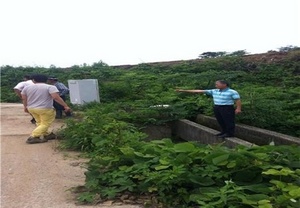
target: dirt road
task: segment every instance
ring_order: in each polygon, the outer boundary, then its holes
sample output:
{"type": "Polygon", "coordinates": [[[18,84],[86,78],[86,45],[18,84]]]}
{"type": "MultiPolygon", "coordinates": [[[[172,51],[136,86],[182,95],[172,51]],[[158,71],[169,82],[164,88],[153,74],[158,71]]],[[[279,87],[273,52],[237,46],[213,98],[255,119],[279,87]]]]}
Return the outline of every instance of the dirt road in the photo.
{"type": "MultiPolygon", "coordinates": [[[[54,140],[39,144],[26,144],[25,142],[34,128],[34,125],[30,123],[31,116],[23,112],[23,108],[21,104],[9,104],[1,103],[1,208],[87,208],[91,207],[112,208],[137,208],[141,206],[133,205],[106,205],[110,203],[94,206],[75,205],[74,195],[69,190],[70,188],[84,184],[84,173],[85,169],[81,165],[83,161],[75,153],[69,152],[62,152],[57,150],[58,141],[54,140]]],[[[63,121],[56,120],[51,130],[56,131],[61,127],[63,121]]]]}

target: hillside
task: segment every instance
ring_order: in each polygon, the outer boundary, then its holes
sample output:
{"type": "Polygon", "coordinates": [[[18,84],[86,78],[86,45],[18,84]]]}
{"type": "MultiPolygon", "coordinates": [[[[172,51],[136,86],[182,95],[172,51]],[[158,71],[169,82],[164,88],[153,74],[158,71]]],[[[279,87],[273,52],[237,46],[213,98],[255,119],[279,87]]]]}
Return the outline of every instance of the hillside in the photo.
{"type": "MultiPolygon", "coordinates": [[[[280,52],[272,51],[272,52],[256,54],[246,55],[241,57],[245,60],[245,61],[255,63],[265,63],[269,64],[272,63],[276,63],[286,59],[289,53],[287,52],[280,52]]],[[[155,66],[159,65],[162,66],[172,66],[182,64],[186,62],[193,63],[200,63],[206,60],[207,59],[201,59],[197,58],[199,59],[181,60],[170,61],[160,62],[156,62],[142,63],[145,64],[155,66]]],[[[115,65],[111,67],[127,69],[137,66],[135,65],[115,65]]]]}
{"type": "Polygon", "coordinates": [[[241,95],[243,104],[243,113],[236,118],[238,122],[280,132],[294,136],[300,136],[300,93],[300,50],[295,50],[288,52],[273,52],[241,56],[236,56],[163,62],[144,63],[136,65],[109,66],[101,61],[92,65],[74,66],[69,68],[13,67],[9,66],[1,67],[1,102],[21,102],[11,89],[22,79],[23,74],[41,73],[58,77],[61,82],[66,83],[71,79],[97,79],[99,84],[101,103],[114,106],[112,109],[128,113],[127,121],[141,125],[153,124],[160,124],[181,118],[192,118],[199,113],[212,116],[212,100],[204,96],[181,94],[175,92],[176,88],[190,89],[213,88],[215,80],[222,79],[228,80],[241,95]],[[168,104],[172,107],[167,110],[149,110],[148,107],[159,104],[168,104]]]}

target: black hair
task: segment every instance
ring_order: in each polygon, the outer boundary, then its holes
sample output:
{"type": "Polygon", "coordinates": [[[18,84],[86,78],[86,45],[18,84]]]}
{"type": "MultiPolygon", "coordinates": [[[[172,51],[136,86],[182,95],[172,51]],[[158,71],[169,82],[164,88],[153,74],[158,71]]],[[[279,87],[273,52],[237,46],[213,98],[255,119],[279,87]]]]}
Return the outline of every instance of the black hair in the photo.
{"type": "Polygon", "coordinates": [[[31,78],[31,75],[25,75],[22,77],[28,80],[32,79],[31,78]]]}
{"type": "Polygon", "coordinates": [[[221,82],[219,83],[224,84],[228,87],[230,86],[229,82],[224,80],[219,80],[216,82],[221,82]]]}
{"type": "Polygon", "coordinates": [[[41,74],[36,74],[31,76],[32,80],[33,80],[38,83],[46,83],[48,79],[49,78],[45,75],[41,74]]]}

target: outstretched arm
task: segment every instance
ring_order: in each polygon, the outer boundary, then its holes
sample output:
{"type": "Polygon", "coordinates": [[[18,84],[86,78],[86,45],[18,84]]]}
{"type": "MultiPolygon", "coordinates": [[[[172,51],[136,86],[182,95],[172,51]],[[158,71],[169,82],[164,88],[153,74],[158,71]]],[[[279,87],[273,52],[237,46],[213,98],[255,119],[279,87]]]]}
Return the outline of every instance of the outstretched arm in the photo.
{"type": "Polygon", "coordinates": [[[176,92],[182,92],[195,93],[205,93],[206,90],[188,90],[176,89],[176,92]]]}

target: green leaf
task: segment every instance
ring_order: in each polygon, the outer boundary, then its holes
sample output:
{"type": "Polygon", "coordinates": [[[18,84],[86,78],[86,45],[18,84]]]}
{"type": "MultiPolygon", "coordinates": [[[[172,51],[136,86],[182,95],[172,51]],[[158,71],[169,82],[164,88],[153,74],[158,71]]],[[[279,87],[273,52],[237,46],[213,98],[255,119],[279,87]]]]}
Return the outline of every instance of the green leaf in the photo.
{"type": "Polygon", "coordinates": [[[183,143],[175,144],[174,146],[174,150],[177,152],[192,152],[196,149],[195,148],[194,144],[187,142],[183,143]]]}
{"type": "Polygon", "coordinates": [[[90,203],[93,202],[95,194],[90,193],[88,192],[84,192],[83,194],[82,192],[78,198],[78,200],[82,202],[86,202],[90,203]]]}
{"type": "Polygon", "coordinates": [[[270,204],[261,204],[263,205],[259,205],[258,208],[272,208],[274,207],[270,204]]]}
{"type": "Polygon", "coordinates": [[[158,188],[156,187],[150,187],[149,186],[148,191],[151,193],[158,190],[158,188]]]}
{"type": "Polygon", "coordinates": [[[159,161],[162,165],[166,165],[170,164],[170,162],[166,160],[160,159],[159,161]]]}
{"type": "Polygon", "coordinates": [[[268,175],[276,175],[287,176],[294,173],[294,171],[290,170],[290,169],[286,167],[284,168],[283,168],[279,171],[274,169],[270,169],[266,171],[262,172],[263,174],[268,175]]]}
{"type": "Polygon", "coordinates": [[[273,207],[271,203],[270,204],[270,200],[267,200],[266,199],[258,201],[258,205],[259,204],[258,208],[272,208],[273,207]]]}
{"type": "Polygon", "coordinates": [[[103,196],[108,197],[106,198],[111,199],[115,197],[120,190],[115,187],[109,187],[101,189],[101,194],[102,192],[103,196]]]}
{"type": "Polygon", "coordinates": [[[267,194],[272,192],[271,187],[270,189],[270,184],[266,183],[267,184],[259,183],[261,184],[256,184],[244,186],[241,187],[244,189],[249,190],[255,193],[263,193],[267,194]]]}
{"type": "Polygon", "coordinates": [[[144,157],[144,154],[140,152],[134,152],[135,155],[140,157],[144,157]]]}
{"type": "Polygon", "coordinates": [[[229,154],[226,153],[226,154],[221,155],[212,159],[213,164],[216,165],[223,166],[221,165],[226,165],[228,162],[229,154]]]}
{"type": "Polygon", "coordinates": [[[140,157],[147,158],[153,158],[156,156],[154,155],[148,154],[144,154],[140,152],[134,152],[135,155],[140,157]]]}
{"type": "Polygon", "coordinates": [[[169,165],[159,165],[161,166],[157,166],[156,165],[155,170],[161,170],[166,169],[170,167],[169,165]]]}
{"type": "Polygon", "coordinates": [[[215,184],[215,182],[212,178],[208,177],[194,176],[189,176],[189,180],[194,183],[197,184],[201,185],[202,186],[210,186],[214,184],[215,184]]]}
{"type": "Polygon", "coordinates": [[[232,168],[236,167],[236,162],[234,161],[230,161],[227,165],[226,167],[228,168],[232,168]]]}
{"type": "Polygon", "coordinates": [[[300,198],[300,187],[298,186],[296,187],[294,187],[294,189],[290,191],[289,192],[290,195],[294,198],[300,198]]]}
{"type": "Polygon", "coordinates": [[[277,188],[283,189],[286,185],[287,184],[281,181],[275,180],[270,180],[270,183],[275,184],[277,188]]]}
{"type": "Polygon", "coordinates": [[[130,147],[122,147],[124,148],[120,148],[120,150],[123,154],[127,156],[131,156],[134,155],[134,149],[130,147]]]}
{"type": "Polygon", "coordinates": [[[250,201],[254,201],[258,202],[256,201],[261,201],[262,204],[262,202],[266,202],[268,201],[269,203],[269,196],[264,194],[255,194],[251,195],[247,195],[247,199],[252,200],[250,201]]]}
{"type": "Polygon", "coordinates": [[[183,164],[187,165],[193,163],[193,160],[189,157],[190,155],[183,153],[179,153],[175,159],[174,162],[176,165],[180,165],[183,164]]]}

